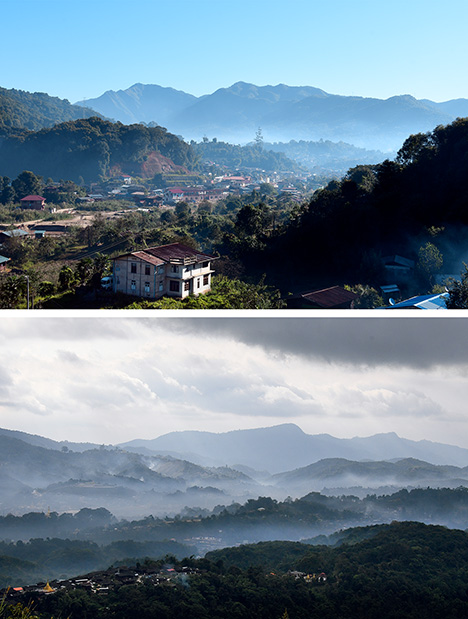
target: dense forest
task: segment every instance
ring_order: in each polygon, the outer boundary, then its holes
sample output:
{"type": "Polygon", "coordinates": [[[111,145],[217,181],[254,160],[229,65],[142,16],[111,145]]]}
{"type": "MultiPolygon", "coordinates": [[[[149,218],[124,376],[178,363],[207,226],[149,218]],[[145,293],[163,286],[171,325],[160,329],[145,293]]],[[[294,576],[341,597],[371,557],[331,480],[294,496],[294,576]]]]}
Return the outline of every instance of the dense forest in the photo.
{"type": "MultiPolygon", "coordinates": [[[[15,541],[37,538],[55,537],[90,541],[106,545],[130,539],[141,542],[172,540],[197,546],[200,553],[206,546],[204,540],[212,539],[212,547],[230,546],[244,542],[255,542],[282,539],[297,541],[330,534],[342,528],[368,525],[376,522],[387,523],[393,520],[416,520],[430,524],[439,524],[456,528],[468,528],[468,490],[462,487],[457,489],[435,488],[404,490],[388,495],[369,495],[362,499],[352,495],[344,496],[329,496],[316,492],[310,493],[299,499],[280,501],[267,497],[252,498],[241,504],[233,502],[227,505],[220,503],[211,510],[194,506],[183,508],[180,513],[157,517],[151,515],[135,520],[118,520],[105,509],[81,509],[76,515],[38,512],[27,513],[22,516],[7,515],[0,518],[0,539],[15,541]]],[[[219,494],[220,502],[224,495],[219,494]]]]}
{"type": "Polygon", "coordinates": [[[204,163],[211,163],[220,167],[225,167],[232,170],[245,170],[251,168],[261,169],[267,172],[278,172],[282,171],[295,172],[299,171],[300,167],[296,162],[289,158],[282,152],[276,152],[262,147],[262,143],[259,138],[258,143],[241,146],[219,141],[215,138],[210,141],[207,140],[197,143],[192,140],[191,145],[204,163]]]}
{"type": "Polygon", "coordinates": [[[120,173],[135,174],[142,176],[160,173],[163,168],[183,171],[194,166],[195,156],[190,146],[161,127],[150,127],[139,124],[133,125],[125,125],[104,120],[97,117],[65,122],[52,127],[32,132],[13,132],[0,143],[0,166],[5,176],[14,177],[24,170],[32,170],[35,174],[56,179],[65,179],[83,183],[97,180],[120,173]]]}
{"type": "MultiPolygon", "coordinates": [[[[108,572],[108,582],[113,583],[100,595],[83,588],[66,586],[52,595],[34,594],[21,598],[24,603],[31,597],[39,617],[88,617],[126,619],[164,618],[174,617],[196,619],[266,618],[316,619],[379,619],[403,617],[413,619],[442,617],[463,618],[468,613],[468,595],[466,584],[468,577],[468,537],[466,532],[406,521],[355,533],[355,539],[335,547],[274,542],[225,550],[210,554],[204,559],[166,557],[158,561],[149,561],[134,566],[126,583],[111,579],[116,570],[108,572]],[[167,577],[160,579],[155,577],[163,569],[167,577]]],[[[94,574],[88,574],[88,581],[92,582],[94,574]]]]}
{"type": "Polygon", "coordinates": [[[62,122],[95,116],[101,117],[101,115],[88,108],[76,105],[71,105],[68,101],[39,92],[33,93],[19,90],[0,88],[0,137],[4,136],[19,129],[24,129],[32,131],[36,131],[62,122]]]}
{"type": "Polygon", "coordinates": [[[459,119],[450,125],[437,127],[431,133],[412,135],[406,140],[394,161],[387,160],[377,165],[352,167],[341,181],[332,181],[296,213],[289,223],[266,236],[261,230],[250,236],[250,248],[245,243],[242,253],[244,263],[250,271],[275,273],[275,284],[281,288],[308,279],[310,288],[331,282],[379,284],[384,280],[382,257],[391,254],[398,254],[420,262],[418,287],[421,293],[432,288],[430,273],[437,265],[439,251],[445,270],[460,266],[465,257],[468,235],[468,119],[459,119]],[[431,264],[431,255],[421,256],[421,250],[427,245],[434,258],[431,264]]]}
{"type": "Polygon", "coordinates": [[[129,540],[118,541],[107,545],[100,545],[95,542],[83,540],[73,540],[52,537],[46,539],[34,538],[26,542],[9,543],[0,541],[0,587],[6,587],[11,586],[13,582],[32,583],[54,578],[61,578],[75,576],[80,573],[106,568],[110,565],[117,562],[143,560],[148,556],[158,558],[170,554],[180,559],[195,552],[195,548],[189,545],[167,540],[161,541],[136,542],[129,540]]]}

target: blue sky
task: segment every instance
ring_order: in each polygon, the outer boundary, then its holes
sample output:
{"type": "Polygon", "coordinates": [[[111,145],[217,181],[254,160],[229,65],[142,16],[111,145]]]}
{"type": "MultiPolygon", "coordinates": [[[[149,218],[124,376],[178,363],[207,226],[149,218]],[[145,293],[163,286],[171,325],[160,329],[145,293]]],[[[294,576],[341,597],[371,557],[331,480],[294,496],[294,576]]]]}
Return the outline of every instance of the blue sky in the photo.
{"type": "Polygon", "coordinates": [[[384,98],[400,94],[441,101],[468,96],[468,82],[464,79],[468,58],[468,39],[466,32],[468,5],[466,0],[283,0],[180,0],[175,2],[153,0],[1,0],[2,31],[0,41],[0,87],[44,92],[74,101],[98,96],[107,90],[125,89],[137,82],[169,86],[200,96],[242,80],[260,85],[279,84],[316,86],[330,93],[384,98]]]}

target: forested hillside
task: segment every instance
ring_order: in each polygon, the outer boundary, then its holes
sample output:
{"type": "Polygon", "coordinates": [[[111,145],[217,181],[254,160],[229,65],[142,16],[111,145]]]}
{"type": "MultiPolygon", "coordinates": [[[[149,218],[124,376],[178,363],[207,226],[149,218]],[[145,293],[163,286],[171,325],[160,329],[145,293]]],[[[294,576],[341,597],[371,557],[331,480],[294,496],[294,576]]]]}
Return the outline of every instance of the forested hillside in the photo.
{"type": "Polygon", "coordinates": [[[284,153],[288,158],[292,159],[302,166],[313,170],[318,168],[332,169],[346,172],[348,169],[357,165],[367,164],[378,164],[390,155],[377,150],[368,150],[364,148],[360,148],[344,142],[333,142],[329,140],[310,141],[300,140],[292,140],[288,142],[264,143],[264,149],[279,153],[284,153]]]}
{"type": "Polygon", "coordinates": [[[172,541],[148,542],[119,541],[108,545],[102,546],[95,542],[82,540],[62,539],[55,537],[44,539],[36,538],[24,543],[0,542],[0,587],[9,587],[14,582],[25,584],[33,583],[54,578],[62,578],[93,570],[104,569],[116,561],[143,560],[148,556],[158,558],[170,554],[180,559],[196,551],[193,547],[172,541]]]}
{"type": "Polygon", "coordinates": [[[261,144],[249,145],[243,146],[230,144],[215,139],[211,141],[206,140],[198,143],[192,142],[190,143],[203,162],[207,163],[211,162],[220,166],[225,166],[230,169],[259,168],[269,172],[286,170],[290,172],[299,171],[299,165],[294,161],[289,158],[282,152],[276,152],[263,148],[261,144]]]}
{"type": "MultiPolygon", "coordinates": [[[[68,586],[53,595],[36,595],[40,616],[107,617],[131,619],[161,618],[202,619],[214,618],[299,619],[373,619],[396,618],[415,619],[440,617],[463,618],[468,612],[468,596],[466,586],[468,575],[468,537],[466,532],[408,522],[370,531],[369,540],[364,532],[359,533],[360,541],[338,547],[295,545],[277,542],[255,546],[247,546],[211,554],[205,559],[188,558],[178,561],[174,557],[138,565],[127,571],[126,583],[111,580],[116,570],[109,570],[106,575],[108,585],[105,595],[97,595],[90,590],[99,575],[88,574],[84,580],[89,583],[88,591],[68,586]]],[[[99,594],[99,585],[93,587],[99,594]]]]}
{"type": "MultiPolygon", "coordinates": [[[[299,499],[280,501],[265,496],[247,500],[243,505],[231,501],[221,502],[227,498],[218,493],[216,506],[211,510],[203,509],[197,501],[202,495],[202,488],[194,486],[185,497],[192,502],[174,515],[166,506],[165,516],[156,516],[162,502],[171,500],[171,495],[159,496],[153,492],[154,514],[135,520],[117,520],[108,510],[83,508],[75,514],[51,512],[32,512],[19,516],[7,515],[0,518],[0,539],[20,541],[38,537],[45,538],[51,537],[87,540],[102,544],[109,544],[130,539],[141,542],[172,540],[195,546],[198,552],[240,544],[281,539],[293,541],[320,539],[338,530],[378,523],[411,520],[463,529],[467,528],[468,492],[463,486],[457,489],[435,488],[404,490],[388,495],[367,495],[363,500],[355,496],[328,496],[314,491],[299,499]]],[[[127,501],[139,499],[126,496],[127,501]]]]}
{"type": "Polygon", "coordinates": [[[190,146],[160,127],[147,127],[143,125],[124,125],[93,117],[86,119],[65,122],[48,129],[11,135],[0,143],[0,168],[6,176],[15,177],[23,170],[31,170],[36,174],[57,179],[95,181],[110,174],[122,172],[142,176],[154,175],[164,169],[181,171],[192,166],[194,162],[194,154],[190,146]]]}
{"type": "Polygon", "coordinates": [[[260,272],[275,272],[275,284],[291,287],[293,274],[303,282],[306,273],[310,288],[331,281],[356,283],[361,282],[379,284],[383,279],[382,255],[398,254],[420,262],[418,287],[421,293],[431,288],[431,258],[437,264],[437,251],[442,254],[444,269],[450,269],[466,260],[466,243],[468,236],[468,119],[459,119],[448,126],[439,126],[430,133],[413,135],[406,140],[394,161],[387,160],[375,166],[358,166],[350,170],[341,182],[333,181],[323,190],[315,194],[290,223],[269,238],[260,237],[264,243],[263,251],[256,250],[252,239],[244,245],[250,249],[244,252],[243,259],[260,272]]]}
{"type": "Polygon", "coordinates": [[[10,133],[14,129],[25,129],[34,131],[49,127],[61,122],[100,115],[89,108],[78,105],[71,105],[68,101],[39,92],[31,93],[20,90],[0,88],[0,136],[10,133]]]}

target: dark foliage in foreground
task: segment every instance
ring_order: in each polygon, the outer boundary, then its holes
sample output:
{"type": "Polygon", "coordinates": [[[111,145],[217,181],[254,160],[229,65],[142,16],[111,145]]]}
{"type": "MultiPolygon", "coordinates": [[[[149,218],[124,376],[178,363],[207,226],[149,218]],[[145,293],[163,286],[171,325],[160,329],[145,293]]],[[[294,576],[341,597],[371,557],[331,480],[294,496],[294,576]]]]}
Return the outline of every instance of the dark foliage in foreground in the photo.
{"type": "Polygon", "coordinates": [[[267,247],[248,256],[250,269],[259,264],[262,270],[268,264],[277,271],[277,278],[291,279],[291,273],[303,274],[312,273],[320,274],[324,281],[350,282],[383,283],[382,256],[395,253],[418,261],[418,250],[429,241],[444,253],[446,268],[452,259],[458,263],[465,250],[468,231],[468,119],[458,119],[450,125],[436,127],[431,133],[411,135],[405,142],[394,161],[387,160],[377,165],[361,165],[351,169],[341,182],[333,181],[324,189],[316,193],[291,222],[270,239],[266,240],[267,247]]]}
{"type": "Polygon", "coordinates": [[[46,618],[51,616],[135,618],[141,619],[174,617],[195,619],[249,617],[270,619],[288,616],[292,619],[319,618],[323,619],[406,618],[466,617],[468,610],[468,536],[465,532],[411,522],[393,524],[381,529],[370,539],[336,548],[304,546],[302,558],[296,544],[293,552],[288,543],[272,543],[236,549],[236,560],[223,562],[219,553],[213,553],[208,560],[187,559],[174,565],[176,570],[187,564],[200,570],[184,579],[175,577],[170,583],[156,585],[152,583],[133,584],[114,589],[104,596],[77,591],[56,594],[42,599],[39,609],[46,618]],[[267,569],[251,557],[257,552],[259,558],[269,556],[267,569]],[[311,577],[307,580],[302,575],[292,574],[286,570],[298,570],[311,577]],[[250,554],[247,563],[242,556],[250,554]],[[326,580],[317,576],[326,573],[326,580]]]}

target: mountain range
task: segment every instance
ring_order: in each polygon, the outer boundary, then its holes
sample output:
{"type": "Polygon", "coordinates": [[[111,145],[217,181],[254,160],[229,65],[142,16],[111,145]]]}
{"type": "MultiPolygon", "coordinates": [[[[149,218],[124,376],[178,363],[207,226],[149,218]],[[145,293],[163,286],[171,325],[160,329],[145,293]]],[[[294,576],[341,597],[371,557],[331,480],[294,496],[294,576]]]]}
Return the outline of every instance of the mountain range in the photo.
{"type": "Polygon", "coordinates": [[[325,458],[343,458],[360,461],[367,460],[388,460],[400,458],[415,458],[439,465],[446,464],[460,466],[468,466],[468,449],[426,441],[413,441],[399,437],[394,433],[379,434],[364,438],[339,439],[327,434],[309,435],[305,433],[296,424],[283,424],[273,427],[217,433],[192,431],[172,432],[151,440],[139,439],[119,445],[126,449],[145,449],[147,453],[155,452],[164,453],[179,458],[185,458],[203,465],[216,466],[232,466],[243,465],[259,471],[266,470],[270,473],[278,473],[306,466],[325,458]]]}
{"type": "Polygon", "coordinates": [[[388,492],[414,487],[451,487],[468,486],[468,450],[438,443],[409,441],[394,434],[377,435],[365,438],[339,439],[326,435],[308,435],[292,423],[279,426],[215,434],[204,432],[180,432],[167,434],[151,441],[137,440],[117,446],[86,443],[59,442],[26,433],[0,429],[0,513],[25,513],[32,510],[75,511],[84,507],[93,508],[104,507],[120,517],[179,513],[184,507],[211,509],[217,505],[243,501],[260,496],[268,496],[282,500],[289,496],[299,497],[311,492],[320,492],[363,495],[379,489],[388,492]]]}
{"type": "Polygon", "coordinates": [[[282,84],[274,86],[259,86],[243,82],[238,82],[227,88],[221,88],[212,93],[199,97],[180,91],[155,85],[136,84],[124,90],[106,92],[99,97],[78,102],[77,105],[90,107],[104,115],[124,123],[155,122],[166,127],[170,132],[183,135],[186,140],[200,140],[204,135],[232,142],[251,142],[260,126],[267,141],[320,140],[346,141],[360,147],[390,151],[398,149],[409,134],[428,131],[440,124],[448,124],[458,117],[468,115],[468,99],[459,99],[438,103],[428,100],[418,100],[410,95],[393,96],[385,100],[366,97],[334,95],[312,86],[293,87],[282,84]]]}

